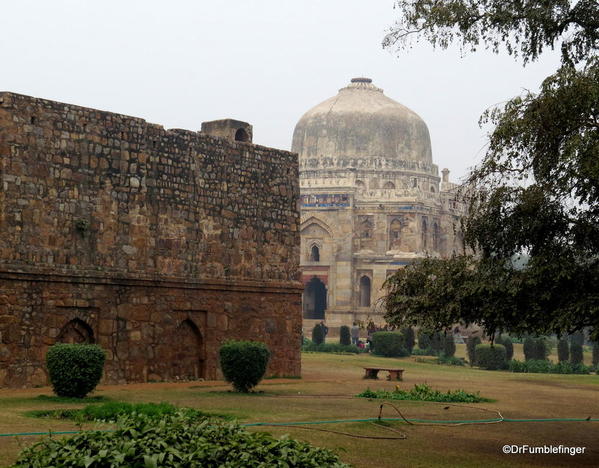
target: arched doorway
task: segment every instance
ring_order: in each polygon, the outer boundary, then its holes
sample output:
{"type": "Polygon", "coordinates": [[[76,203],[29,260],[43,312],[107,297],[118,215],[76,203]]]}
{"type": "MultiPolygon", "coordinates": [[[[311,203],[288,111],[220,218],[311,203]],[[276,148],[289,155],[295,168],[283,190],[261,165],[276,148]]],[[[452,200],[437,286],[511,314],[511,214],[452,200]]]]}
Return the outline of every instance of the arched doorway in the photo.
{"type": "Polygon", "coordinates": [[[371,282],[369,276],[361,276],[359,285],[360,299],[360,307],[370,307],[371,303],[371,282]]]}
{"type": "Polygon", "coordinates": [[[73,319],[66,324],[61,330],[56,341],[60,343],[92,344],[95,342],[93,331],[89,325],[80,319],[73,319]]]}
{"type": "Polygon", "coordinates": [[[190,320],[186,318],[177,328],[173,338],[172,373],[171,378],[181,380],[197,380],[204,377],[204,362],[203,341],[201,333],[195,324],[190,320]]]}
{"type": "Polygon", "coordinates": [[[309,319],[325,319],[324,315],[326,308],[327,289],[324,283],[319,278],[314,277],[306,284],[303,295],[303,304],[304,318],[309,319]]]}

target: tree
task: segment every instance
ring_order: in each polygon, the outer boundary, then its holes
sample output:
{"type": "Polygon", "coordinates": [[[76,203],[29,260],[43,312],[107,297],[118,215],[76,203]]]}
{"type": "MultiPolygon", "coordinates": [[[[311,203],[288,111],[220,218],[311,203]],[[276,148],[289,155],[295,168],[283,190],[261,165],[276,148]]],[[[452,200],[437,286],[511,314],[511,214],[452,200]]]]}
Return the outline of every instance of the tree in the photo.
{"type": "MultiPolygon", "coordinates": [[[[468,271],[449,281],[454,289],[466,284],[466,293],[450,293],[443,299],[435,288],[429,293],[406,289],[407,281],[387,281],[395,298],[388,302],[388,319],[395,317],[418,323],[423,313],[407,307],[417,293],[422,306],[429,300],[440,310],[427,322],[444,321],[450,316],[457,321],[478,322],[492,335],[498,330],[564,334],[588,326],[593,327],[593,337],[599,337],[599,295],[595,292],[599,274],[599,100],[599,4],[593,0],[533,0],[525,2],[513,0],[415,0],[396,2],[402,16],[384,40],[385,47],[403,47],[414,37],[423,37],[442,49],[455,41],[472,50],[482,45],[497,52],[503,47],[525,63],[536,60],[546,48],[560,47],[562,55],[562,66],[544,81],[538,94],[529,92],[483,114],[481,122],[494,124],[484,161],[470,173],[462,195],[468,203],[469,213],[463,224],[465,243],[477,252],[477,259],[464,260],[457,257],[435,263],[436,271],[460,270],[468,262],[468,271]],[[489,306],[498,296],[486,297],[488,292],[504,296],[505,304],[499,306],[496,319],[489,316],[489,306]],[[517,256],[525,258],[524,264],[517,266],[513,260],[517,256]],[[468,311],[465,300],[471,301],[474,308],[468,311]]],[[[430,273],[424,262],[411,272],[430,273]]]]}

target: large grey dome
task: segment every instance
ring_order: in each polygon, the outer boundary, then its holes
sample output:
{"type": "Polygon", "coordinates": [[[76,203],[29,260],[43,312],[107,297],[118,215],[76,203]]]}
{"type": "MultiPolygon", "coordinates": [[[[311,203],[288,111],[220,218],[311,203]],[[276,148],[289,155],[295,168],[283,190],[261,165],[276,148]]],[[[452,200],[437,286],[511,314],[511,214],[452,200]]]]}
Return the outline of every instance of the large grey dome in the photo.
{"type": "Polygon", "coordinates": [[[369,78],[354,78],[348,86],[339,90],[337,95],[317,105],[304,114],[295,127],[292,145],[292,151],[299,153],[300,158],[319,158],[323,157],[342,158],[381,158],[418,162],[428,166],[432,164],[430,136],[425,122],[414,112],[383,94],[383,90],[373,85],[369,78]]]}

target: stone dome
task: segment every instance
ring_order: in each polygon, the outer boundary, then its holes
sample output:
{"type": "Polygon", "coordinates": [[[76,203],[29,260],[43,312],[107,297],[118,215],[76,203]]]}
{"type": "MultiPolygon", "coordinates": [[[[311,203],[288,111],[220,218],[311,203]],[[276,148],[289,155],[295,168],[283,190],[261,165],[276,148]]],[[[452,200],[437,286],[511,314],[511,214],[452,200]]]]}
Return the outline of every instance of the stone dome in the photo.
{"type": "Polygon", "coordinates": [[[292,145],[292,151],[299,153],[300,158],[383,158],[395,160],[412,161],[428,166],[432,165],[431,143],[428,129],[424,121],[413,111],[384,95],[383,90],[375,86],[370,78],[353,78],[349,85],[339,90],[338,94],[312,108],[303,115],[295,127],[292,145]]]}

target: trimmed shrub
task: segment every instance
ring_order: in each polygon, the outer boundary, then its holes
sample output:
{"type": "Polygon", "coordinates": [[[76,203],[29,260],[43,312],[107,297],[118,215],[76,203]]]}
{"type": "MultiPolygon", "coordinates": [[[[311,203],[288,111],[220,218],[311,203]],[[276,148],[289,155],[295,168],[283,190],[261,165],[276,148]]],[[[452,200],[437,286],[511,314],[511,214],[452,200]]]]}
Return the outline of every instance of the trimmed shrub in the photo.
{"type": "Polygon", "coordinates": [[[471,335],[467,339],[466,344],[468,359],[470,366],[476,365],[475,350],[477,345],[481,344],[481,340],[480,337],[471,335]]]}
{"type": "Polygon", "coordinates": [[[443,337],[443,350],[442,355],[446,358],[450,358],[454,356],[456,351],[456,347],[454,339],[453,334],[449,333],[443,337]]]}
{"type": "Polygon", "coordinates": [[[534,337],[528,336],[524,341],[523,349],[525,357],[525,360],[546,360],[550,352],[549,344],[545,338],[546,337],[534,337]]]}
{"type": "Polygon", "coordinates": [[[558,360],[560,363],[563,362],[568,362],[570,358],[570,353],[568,340],[564,338],[562,338],[558,341],[557,350],[558,356],[558,360]]]}
{"type": "Polygon", "coordinates": [[[357,354],[363,352],[367,352],[366,350],[362,349],[355,345],[343,345],[339,343],[325,343],[318,345],[311,342],[303,346],[302,346],[301,350],[307,352],[341,353],[345,354],[350,353],[357,354]]]}
{"type": "Polygon", "coordinates": [[[525,360],[528,361],[534,359],[535,359],[535,340],[532,336],[527,336],[524,340],[523,345],[523,349],[525,360]]]}
{"type": "Polygon", "coordinates": [[[444,346],[443,339],[443,335],[439,332],[435,332],[431,334],[431,343],[430,347],[435,353],[437,355],[441,354],[443,350],[444,346]]]}
{"type": "Polygon", "coordinates": [[[492,370],[504,369],[507,365],[506,356],[506,351],[504,345],[498,345],[480,344],[475,347],[475,360],[477,365],[483,369],[492,370]]]}
{"type": "Polygon", "coordinates": [[[340,327],[340,343],[341,345],[345,345],[347,346],[352,344],[351,341],[350,327],[344,325],[340,327]]]}
{"type": "Polygon", "coordinates": [[[402,332],[404,336],[404,340],[405,346],[409,354],[412,354],[412,352],[416,343],[416,339],[414,331],[415,330],[411,327],[407,327],[402,330],[402,332]]]}
{"type": "Polygon", "coordinates": [[[593,342],[592,347],[592,363],[596,370],[599,371],[599,342],[593,342]]]}
{"type": "Polygon", "coordinates": [[[412,355],[415,356],[434,356],[436,355],[434,351],[430,348],[424,349],[415,348],[414,350],[413,348],[412,355]]]}
{"type": "Polygon", "coordinates": [[[409,354],[406,348],[403,334],[399,332],[377,332],[372,335],[372,346],[374,354],[387,357],[399,357],[408,356],[409,354]]]}
{"type": "Polygon", "coordinates": [[[82,398],[95,389],[101,379],[106,355],[103,349],[97,345],[83,344],[73,344],[59,343],[50,347],[46,355],[46,363],[51,384],[56,395],[64,397],[82,398]]]}
{"type": "Polygon", "coordinates": [[[575,365],[583,363],[583,350],[584,336],[582,332],[578,331],[570,335],[570,363],[575,365]]]}
{"type": "Polygon", "coordinates": [[[504,346],[506,350],[506,358],[509,362],[513,357],[514,350],[513,346],[513,342],[509,336],[505,335],[506,336],[499,336],[495,341],[496,344],[500,344],[504,346]]]}
{"type": "Polygon", "coordinates": [[[571,344],[576,344],[582,346],[584,345],[584,335],[582,331],[577,331],[570,335],[570,340],[571,344]]]}
{"type": "Polygon", "coordinates": [[[249,432],[235,423],[180,412],[165,415],[158,419],[142,415],[120,417],[115,431],[84,431],[72,437],[47,437],[23,450],[14,467],[69,467],[80,466],[103,467],[157,467],[166,468],[200,466],[299,466],[324,466],[341,468],[348,467],[332,451],[315,447],[308,443],[285,438],[278,439],[264,432],[249,432]]]}
{"type": "Polygon", "coordinates": [[[581,364],[572,364],[566,361],[555,364],[547,360],[531,360],[523,362],[515,360],[511,360],[508,365],[509,370],[516,373],[544,373],[567,374],[590,374],[590,368],[581,364]]]}
{"type": "Polygon", "coordinates": [[[221,368],[224,376],[227,381],[232,383],[236,391],[247,393],[258,384],[265,374],[270,356],[270,352],[266,345],[262,342],[242,341],[227,341],[221,347],[219,352],[221,368]]]}
{"type": "Polygon", "coordinates": [[[423,329],[419,329],[418,334],[418,345],[419,349],[427,349],[431,348],[431,334],[427,331],[423,329]]]}
{"type": "Polygon", "coordinates": [[[317,345],[324,343],[325,339],[324,329],[323,328],[320,324],[316,324],[313,329],[312,332],[312,342],[317,345]]]}

